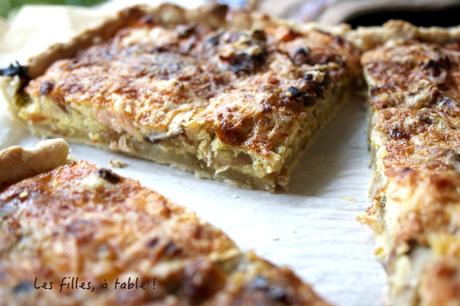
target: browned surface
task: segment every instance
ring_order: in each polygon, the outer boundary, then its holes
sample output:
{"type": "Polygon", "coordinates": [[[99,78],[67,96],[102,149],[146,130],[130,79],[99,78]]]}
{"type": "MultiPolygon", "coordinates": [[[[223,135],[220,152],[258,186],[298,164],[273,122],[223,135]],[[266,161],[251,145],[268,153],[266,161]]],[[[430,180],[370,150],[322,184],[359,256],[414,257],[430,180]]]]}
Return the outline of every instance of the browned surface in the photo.
{"type": "Polygon", "coordinates": [[[373,111],[372,127],[374,136],[378,134],[382,139],[378,143],[370,136],[377,154],[376,164],[381,164],[384,178],[373,193],[375,206],[370,209],[370,214],[386,214],[388,202],[399,210],[394,224],[381,224],[389,234],[390,249],[386,264],[390,277],[393,277],[393,287],[401,286],[394,279],[404,269],[396,263],[403,257],[409,258],[412,265],[408,273],[414,273],[415,279],[406,287],[407,291],[414,290],[415,299],[412,305],[458,305],[460,282],[459,274],[460,244],[460,89],[460,49],[458,43],[436,44],[414,41],[399,42],[393,42],[364,54],[362,61],[370,88],[370,106],[373,111]],[[425,249],[429,257],[420,263],[421,267],[414,266],[420,249],[425,249]],[[416,270],[421,272],[420,277],[415,276],[416,270]],[[385,152],[382,156],[382,146],[385,152]]]}
{"type": "Polygon", "coordinates": [[[368,52],[363,56],[362,61],[368,78],[371,106],[377,114],[374,127],[384,136],[385,145],[388,153],[384,160],[385,168],[385,174],[390,176],[401,169],[411,170],[444,171],[449,170],[460,171],[459,149],[460,139],[460,49],[458,44],[451,43],[442,46],[428,43],[407,42],[393,46],[387,46],[368,52]]]}
{"type": "Polygon", "coordinates": [[[450,115],[437,110],[433,110],[429,108],[423,108],[419,110],[389,108],[379,111],[378,120],[375,127],[385,135],[385,144],[388,154],[384,157],[385,173],[388,176],[397,175],[399,171],[405,170],[406,172],[414,170],[443,172],[446,171],[452,171],[456,172],[460,171],[460,156],[458,156],[458,145],[460,142],[460,120],[455,116],[450,115]]]}
{"type": "Polygon", "coordinates": [[[452,43],[441,46],[429,43],[408,42],[394,46],[389,45],[367,53],[363,56],[362,61],[371,82],[371,104],[378,109],[390,107],[398,107],[416,109],[425,107],[444,112],[457,115],[459,111],[460,89],[460,71],[459,67],[460,61],[460,48],[458,43],[452,43]]]}
{"type": "Polygon", "coordinates": [[[0,192],[0,305],[87,305],[91,300],[91,305],[290,305],[326,305],[288,269],[275,267],[251,254],[243,254],[225,234],[200,220],[192,213],[171,203],[161,196],[141,186],[138,182],[122,177],[83,161],[76,161],[8,187],[0,192]],[[112,290],[115,278],[126,281],[129,275],[151,284],[156,279],[155,289],[112,290]],[[95,290],[59,290],[60,280],[67,276],[78,276],[81,282],[91,281],[95,290]],[[34,289],[35,276],[39,283],[54,281],[53,290],[34,289]],[[99,288],[105,279],[109,284],[109,289],[99,288]]]}
{"type": "Polygon", "coordinates": [[[455,305],[460,299],[460,272],[458,268],[458,259],[450,257],[437,262],[433,265],[425,272],[426,274],[422,283],[421,291],[422,299],[425,300],[428,305],[455,305]]]}
{"type": "Polygon", "coordinates": [[[183,127],[203,128],[226,144],[265,154],[275,149],[291,130],[293,121],[301,121],[309,107],[331,87],[338,87],[350,77],[350,70],[356,69],[356,55],[346,41],[315,29],[303,33],[273,22],[263,29],[253,30],[213,29],[205,24],[182,24],[165,26],[150,17],[143,17],[134,24],[119,31],[113,39],[81,51],[75,57],[55,62],[44,75],[33,80],[25,90],[34,97],[49,96],[64,109],[68,107],[87,106],[97,110],[97,119],[119,133],[127,132],[139,138],[154,133],[166,132],[174,119],[187,113],[186,119],[181,119],[183,127]],[[327,72],[327,78],[315,80],[310,74],[318,70],[327,72]]]}

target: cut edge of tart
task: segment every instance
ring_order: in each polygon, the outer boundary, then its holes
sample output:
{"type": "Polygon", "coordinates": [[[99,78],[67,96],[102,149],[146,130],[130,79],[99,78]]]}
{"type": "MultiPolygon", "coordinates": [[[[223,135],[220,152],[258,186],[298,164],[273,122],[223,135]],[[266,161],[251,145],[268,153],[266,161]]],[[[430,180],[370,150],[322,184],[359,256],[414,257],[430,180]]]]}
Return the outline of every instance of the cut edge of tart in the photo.
{"type": "Polygon", "coordinates": [[[367,35],[376,29],[387,42],[374,43],[380,39],[373,40],[372,49],[363,54],[361,60],[369,90],[369,140],[372,157],[373,178],[370,189],[371,207],[359,219],[374,231],[376,240],[375,254],[383,261],[387,273],[389,286],[388,301],[389,305],[448,305],[458,303],[460,296],[460,268],[459,261],[460,239],[458,235],[460,211],[460,109],[460,61],[459,28],[443,30],[438,28],[418,28],[403,22],[393,22],[385,26],[396,31],[385,32],[385,28],[365,30],[367,35]]]}
{"type": "Polygon", "coordinates": [[[16,160],[16,171],[2,177],[8,183],[0,188],[0,236],[2,243],[0,247],[0,301],[9,305],[42,304],[78,304],[91,302],[92,305],[146,305],[152,303],[177,304],[232,305],[236,303],[274,305],[301,305],[324,306],[328,305],[288,268],[276,266],[250,252],[244,253],[220,230],[201,220],[192,212],[175,204],[153,191],[141,186],[139,182],[120,176],[108,169],[99,168],[89,162],[67,158],[68,146],[63,140],[47,140],[32,150],[15,147],[0,151],[0,170],[10,166],[10,160],[16,160]],[[129,281],[140,286],[143,281],[146,287],[123,291],[120,284],[129,281]],[[114,288],[117,279],[119,288],[114,288]]]}
{"type": "Polygon", "coordinates": [[[3,91],[14,115],[26,123],[34,134],[45,136],[62,136],[66,139],[132,155],[192,172],[201,177],[227,181],[239,186],[274,191],[287,188],[290,175],[301,153],[319,129],[349,97],[359,72],[358,53],[341,35],[349,29],[343,26],[323,30],[315,25],[300,25],[245,11],[228,11],[225,7],[217,5],[202,7],[195,10],[185,10],[167,3],[156,8],[134,7],[120,12],[118,16],[99,27],[81,34],[70,43],[55,45],[47,52],[30,60],[29,67],[13,65],[3,70],[3,91]]]}

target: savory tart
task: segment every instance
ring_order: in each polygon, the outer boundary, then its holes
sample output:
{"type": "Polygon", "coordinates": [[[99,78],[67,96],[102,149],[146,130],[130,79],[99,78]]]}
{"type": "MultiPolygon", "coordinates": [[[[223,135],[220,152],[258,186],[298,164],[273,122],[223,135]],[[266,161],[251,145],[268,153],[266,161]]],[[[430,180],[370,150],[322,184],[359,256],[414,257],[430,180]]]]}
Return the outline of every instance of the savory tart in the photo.
{"type": "MultiPolygon", "coordinates": [[[[384,260],[389,282],[389,305],[424,305],[437,306],[458,305],[460,300],[460,45],[452,30],[430,29],[420,29],[404,23],[392,23],[391,27],[407,34],[394,37],[387,42],[365,53],[361,59],[369,89],[370,123],[370,143],[373,156],[374,176],[370,193],[373,202],[366,215],[361,218],[375,231],[377,243],[376,254],[384,260]]],[[[392,38],[391,34],[384,36],[392,38]]]]}
{"type": "Polygon", "coordinates": [[[53,46],[47,53],[32,59],[28,67],[13,65],[3,70],[3,87],[12,112],[27,124],[36,135],[61,135],[68,139],[110,149],[193,172],[198,176],[231,182],[240,186],[274,191],[280,187],[287,188],[290,173],[299,155],[315,133],[347,98],[352,81],[359,73],[359,56],[351,44],[339,36],[310,25],[298,25],[256,14],[241,11],[231,12],[222,6],[210,6],[188,11],[166,3],[158,8],[136,7],[123,11],[100,27],[82,34],[69,44],[53,46]]]}
{"type": "Polygon", "coordinates": [[[107,169],[99,168],[89,162],[67,159],[68,148],[64,140],[50,140],[33,150],[25,150],[17,146],[0,152],[0,170],[15,159],[19,176],[12,172],[2,173],[3,186],[0,191],[0,305],[264,305],[329,305],[323,301],[289,269],[277,267],[251,253],[244,253],[221,231],[197,218],[195,214],[170,202],[160,195],[142,186],[136,181],[122,177],[107,169]],[[50,169],[50,160],[55,160],[54,168],[50,169]]]}

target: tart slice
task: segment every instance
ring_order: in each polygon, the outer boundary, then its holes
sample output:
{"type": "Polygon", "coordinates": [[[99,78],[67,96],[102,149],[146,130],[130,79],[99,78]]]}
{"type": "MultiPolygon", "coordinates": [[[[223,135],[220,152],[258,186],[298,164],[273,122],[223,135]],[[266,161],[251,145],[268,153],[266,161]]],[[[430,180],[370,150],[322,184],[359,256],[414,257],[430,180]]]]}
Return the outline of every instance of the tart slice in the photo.
{"type": "Polygon", "coordinates": [[[13,147],[0,152],[0,169],[5,170],[14,160],[16,171],[7,173],[1,172],[0,209],[0,305],[7,305],[316,305],[327,305],[289,269],[277,267],[251,253],[244,253],[221,231],[197,218],[195,214],[170,202],[160,195],[142,186],[136,181],[123,177],[84,161],[67,159],[68,148],[64,140],[49,140],[34,150],[25,150],[19,147],[13,147]]]}
{"type": "Polygon", "coordinates": [[[61,135],[67,139],[121,152],[193,172],[198,176],[231,182],[236,185],[273,191],[287,187],[290,173],[300,153],[318,129],[347,98],[352,80],[356,75],[359,59],[351,45],[339,36],[305,25],[297,25],[246,12],[229,12],[222,6],[206,7],[188,11],[172,5],[163,5],[157,8],[136,7],[124,11],[97,29],[84,33],[69,44],[54,46],[46,53],[31,60],[28,67],[12,66],[3,70],[3,87],[13,113],[27,124],[36,135],[61,135]]]}
{"type": "Polygon", "coordinates": [[[377,244],[376,253],[384,262],[388,275],[390,305],[425,305],[436,306],[459,305],[460,295],[460,45],[450,31],[419,29],[407,24],[400,24],[408,33],[365,53],[361,59],[369,89],[370,125],[370,142],[373,155],[373,165],[374,175],[370,195],[373,201],[367,215],[361,218],[375,230],[377,244]],[[431,36],[427,34],[440,33],[431,36]]]}

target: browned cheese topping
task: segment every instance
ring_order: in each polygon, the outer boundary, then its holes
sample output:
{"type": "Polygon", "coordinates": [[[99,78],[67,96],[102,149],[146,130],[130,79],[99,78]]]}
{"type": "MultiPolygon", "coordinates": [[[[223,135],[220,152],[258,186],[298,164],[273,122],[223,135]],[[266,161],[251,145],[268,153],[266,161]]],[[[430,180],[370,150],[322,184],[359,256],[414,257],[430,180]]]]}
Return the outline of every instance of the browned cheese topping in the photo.
{"type": "MultiPolygon", "coordinates": [[[[370,210],[371,215],[383,211],[384,224],[388,246],[386,264],[393,290],[395,295],[403,296],[412,289],[417,291],[410,305],[456,305],[460,299],[460,137],[460,47],[459,43],[435,44],[424,42],[409,41],[402,43],[391,43],[364,54],[362,61],[370,89],[370,106],[373,112],[371,138],[375,160],[375,166],[378,173],[373,190],[374,206],[370,210]]],[[[376,227],[378,233],[383,230],[376,227]]]]}
{"type": "MultiPolygon", "coordinates": [[[[160,25],[149,15],[118,32],[114,38],[81,51],[75,57],[57,61],[42,76],[32,80],[26,89],[27,93],[35,97],[45,96],[52,97],[64,111],[71,105],[75,108],[89,106],[96,109],[98,120],[119,133],[126,132],[138,138],[153,142],[172,137],[183,137],[199,128],[203,128],[226,144],[249,149],[262,154],[272,151],[285,139],[293,124],[303,118],[305,112],[325,90],[343,83],[357,67],[357,58],[349,43],[340,38],[318,30],[298,32],[288,26],[275,24],[262,29],[242,30],[221,28],[217,30],[202,24],[160,25]]],[[[36,122],[46,119],[38,116],[32,119],[36,122]]]]}
{"type": "Polygon", "coordinates": [[[90,300],[93,305],[327,305],[288,268],[278,268],[252,254],[242,253],[228,237],[219,230],[207,224],[185,209],[173,204],[160,195],[141,186],[138,182],[119,176],[107,169],[98,169],[92,164],[82,161],[75,161],[3,189],[0,194],[0,305],[87,305],[90,300]],[[129,277],[149,284],[146,289],[114,290],[116,279],[126,282],[129,277]],[[63,288],[60,293],[60,282],[65,278],[79,277],[79,285],[83,282],[95,290],[63,288]],[[46,280],[48,289],[34,287],[41,286],[46,280]],[[104,281],[109,284],[107,289],[102,288],[104,281]],[[49,290],[51,281],[53,289],[49,290]]]}

